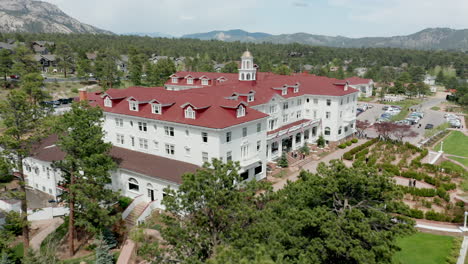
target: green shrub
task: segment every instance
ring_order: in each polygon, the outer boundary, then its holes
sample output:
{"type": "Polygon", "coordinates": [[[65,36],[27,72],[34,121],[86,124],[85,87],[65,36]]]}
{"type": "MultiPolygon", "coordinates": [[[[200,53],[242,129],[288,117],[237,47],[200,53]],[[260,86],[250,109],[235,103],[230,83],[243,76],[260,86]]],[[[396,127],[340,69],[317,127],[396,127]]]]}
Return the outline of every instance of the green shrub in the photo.
{"type": "Polygon", "coordinates": [[[411,171],[407,171],[401,172],[401,176],[406,178],[410,178],[418,180],[422,180],[422,178],[420,174],[418,172],[410,170],[411,171]]]}
{"type": "Polygon", "coordinates": [[[317,142],[317,146],[321,148],[325,147],[325,144],[326,142],[322,134],[318,137],[317,142]]]}
{"type": "Polygon", "coordinates": [[[444,183],[440,185],[442,186],[441,187],[446,190],[448,191],[456,189],[456,184],[454,183],[444,183]]]}
{"type": "Polygon", "coordinates": [[[463,201],[457,201],[456,203],[456,207],[457,206],[461,208],[464,208],[465,204],[463,201]]]}
{"type": "Polygon", "coordinates": [[[357,143],[358,141],[358,139],[356,138],[354,138],[350,141],[353,143],[357,143]]]}
{"type": "Polygon", "coordinates": [[[305,143],[300,149],[300,152],[305,155],[309,155],[310,154],[310,150],[309,146],[305,143]]]}
{"type": "Polygon", "coordinates": [[[367,148],[377,142],[379,141],[377,140],[379,139],[375,138],[371,140],[370,140],[365,143],[350,150],[343,155],[343,158],[347,160],[353,160],[355,154],[367,148]]]}
{"type": "Polygon", "coordinates": [[[388,163],[385,163],[380,165],[382,169],[394,175],[395,176],[399,176],[401,174],[399,168],[396,166],[392,164],[388,163]]]}
{"type": "MultiPolygon", "coordinates": [[[[437,195],[437,190],[428,188],[419,188],[403,186],[400,186],[405,193],[407,193],[411,194],[415,196],[424,197],[433,197],[437,195]]],[[[443,198],[442,196],[441,198],[443,198]]]]}
{"type": "Polygon", "coordinates": [[[432,203],[430,201],[422,200],[422,205],[427,208],[432,208],[432,203]]]}
{"type": "Polygon", "coordinates": [[[347,152],[343,154],[343,159],[349,160],[353,160],[353,155],[348,152],[347,152]]]}
{"type": "Polygon", "coordinates": [[[345,144],[348,146],[351,146],[352,144],[352,142],[351,141],[347,141],[345,144]]]}
{"type": "Polygon", "coordinates": [[[285,168],[289,166],[287,158],[287,156],[286,152],[283,152],[281,156],[281,157],[278,162],[277,161],[278,166],[285,168]]]}
{"type": "Polygon", "coordinates": [[[20,213],[13,211],[9,211],[11,212],[7,212],[5,216],[5,223],[3,227],[6,230],[17,236],[18,234],[19,236],[22,232],[22,229],[23,227],[21,218],[20,213]]]}
{"type": "Polygon", "coordinates": [[[413,218],[419,219],[423,219],[424,217],[424,212],[420,210],[416,209],[410,209],[409,216],[413,218]]]}
{"type": "Polygon", "coordinates": [[[342,149],[346,148],[346,144],[343,143],[343,144],[338,145],[338,148],[342,149]]]}
{"type": "Polygon", "coordinates": [[[425,213],[425,219],[429,220],[438,221],[449,221],[451,220],[450,217],[440,213],[435,212],[435,211],[432,210],[425,213]]]}
{"type": "Polygon", "coordinates": [[[131,204],[133,200],[131,198],[123,196],[121,196],[118,201],[119,207],[123,210],[124,210],[131,204]]]}

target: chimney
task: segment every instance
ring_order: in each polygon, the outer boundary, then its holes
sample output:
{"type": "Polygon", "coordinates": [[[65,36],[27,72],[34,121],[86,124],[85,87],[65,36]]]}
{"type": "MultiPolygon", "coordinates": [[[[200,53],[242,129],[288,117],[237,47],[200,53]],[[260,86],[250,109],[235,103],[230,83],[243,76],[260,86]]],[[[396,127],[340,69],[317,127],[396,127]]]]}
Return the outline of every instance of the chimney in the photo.
{"type": "Polygon", "coordinates": [[[79,91],[79,101],[86,101],[88,100],[87,93],[87,89],[85,86],[84,88],[80,88],[79,91]]]}

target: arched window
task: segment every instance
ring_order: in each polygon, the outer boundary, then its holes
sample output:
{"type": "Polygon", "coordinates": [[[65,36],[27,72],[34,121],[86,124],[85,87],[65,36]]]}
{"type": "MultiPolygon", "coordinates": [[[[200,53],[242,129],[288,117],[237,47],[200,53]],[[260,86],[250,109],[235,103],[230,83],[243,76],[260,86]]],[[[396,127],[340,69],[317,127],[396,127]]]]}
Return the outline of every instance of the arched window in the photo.
{"type": "Polygon", "coordinates": [[[107,96],[104,100],[104,106],[107,107],[112,107],[112,100],[108,97],[107,96]]]}
{"type": "Polygon", "coordinates": [[[330,127],[325,127],[324,132],[325,135],[330,135],[330,130],[331,132],[330,127]]]}
{"type": "Polygon", "coordinates": [[[342,132],[342,126],[340,126],[338,130],[338,131],[339,136],[342,132]]]}
{"type": "Polygon", "coordinates": [[[248,61],[246,61],[246,68],[249,69],[250,67],[250,62],[248,61]]]}
{"type": "Polygon", "coordinates": [[[250,80],[250,73],[248,73],[247,76],[247,80],[250,80]]]}
{"type": "Polygon", "coordinates": [[[195,119],[195,111],[191,108],[193,107],[188,106],[185,110],[185,118],[194,119],[195,119]]]}
{"type": "Polygon", "coordinates": [[[241,76],[241,80],[244,80],[245,78],[244,73],[242,73],[241,76]]]}
{"type": "Polygon", "coordinates": [[[129,190],[139,192],[139,185],[138,181],[134,178],[129,178],[128,183],[128,188],[129,190]]]}
{"type": "Polygon", "coordinates": [[[245,107],[242,105],[240,105],[237,110],[237,117],[241,117],[245,116],[245,107]]]}

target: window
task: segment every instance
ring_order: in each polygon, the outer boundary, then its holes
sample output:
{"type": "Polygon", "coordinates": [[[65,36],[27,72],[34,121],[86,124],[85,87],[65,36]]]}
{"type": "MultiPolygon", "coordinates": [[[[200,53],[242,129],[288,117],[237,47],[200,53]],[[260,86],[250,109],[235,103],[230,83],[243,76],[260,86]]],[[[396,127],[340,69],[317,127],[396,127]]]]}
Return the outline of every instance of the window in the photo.
{"type": "Polygon", "coordinates": [[[318,104],[318,99],[313,99],[314,103],[314,104],[318,104]]]}
{"type": "Polygon", "coordinates": [[[237,110],[237,116],[238,118],[241,117],[245,116],[245,107],[242,105],[240,105],[237,110]]]}
{"type": "Polygon", "coordinates": [[[345,133],[348,132],[348,126],[344,126],[346,127],[344,129],[345,133]]]}
{"type": "Polygon", "coordinates": [[[300,99],[297,100],[297,105],[301,105],[302,104],[302,100],[300,99]]]}
{"type": "Polygon", "coordinates": [[[287,115],[283,115],[283,123],[287,122],[288,120],[288,115],[286,114],[287,115]]]}
{"type": "Polygon", "coordinates": [[[193,107],[188,106],[185,110],[185,118],[191,119],[195,119],[195,111],[191,108],[193,107]]]}
{"type": "Polygon", "coordinates": [[[248,98],[248,102],[253,102],[254,100],[254,95],[253,94],[249,94],[247,100],[248,98]]]}
{"type": "Polygon", "coordinates": [[[204,132],[201,133],[202,137],[202,141],[205,143],[209,142],[208,141],[208,133],[204,132]]]}
{"type": "Polygon", "coordinates": [[[330,135],[330,128],[329,127],[325,127],[324,132],[325,135],[330,135]]]}
{"type": "Polygon", "coordinates": [[[340,118],[342,118],[342,111],[340,111],[340,118]]]}
{"type": "Polygon", "coordinates": [[[171,144],[165,144],[165,146],[166,154],[170,155],[174,155],[175,153],[175,146],[171,144]]]}
{"type": "Polygon", "coordinates": [[[123,119],[117,118],[115,118],[116,126],[119,127],[123,127],[123,119]]]}
{"type": "Polygon", "coordinates": [[[298,93],[299,91],[299,87],[294,87],[294,93],[298,93]]]}
{"type": "Polygon", "coordinates": [[[227,162],[232,161],[232,152],[230,151],[229,150],[226,154],[226,160],[227,162]]]}
{"type": "Polygon", "coordinates": [[[270,113],[276,113],[277,111],[277,105],[270,105],[270,113]]]}
{"type": "Polygon", "coordinates": [[[162,113],[161,109],[161,105],[159,104],[151,104],[152,113],[155,114],[160,114],[162,113]]]}
{"type": "Polygon", "coordinates": [[[257,166],[254,170],[254,174],[257,175],[261,173],[262,173],[262,166],[260,165],[261,166],[257,166]]]}
{"type": "Polygon", "coordinates": [[[283,95],[287,95],[287,88],[285,89],[283,89],[281,94],[283,95]]]}
{"type": "Polygon", "coordinates": [[[342,126],[340,126],[338,130],[338,134],[341,135],[342,131],[342,126]]]}
{"type": "Polygon", "coordinates": [[[135,101],[130,101],[129,104],[129,109],[132,111],[138,111],[138,103],[135,101]]]}
{"type": "Polygon", "coordinates": [[[303,111],[297,111],[296,113],[296,117],[297,119],[301,118],[302,112],[303,111]]]}
{"type": "Polygon", "coordinates": [[[139,192],[139,184],[137,180],[133,178],[129,178],[128,183],[128,188],[130,191],[134,191],[139,192]]]}
{"type": "Polygon", "coordinates": [[[207,79],[203,79],[201,82],[202,85],[208,85],[208,80],[207,79]]]}
{"type": "Polygon", "coordinates": [[[351,97],[347,97],[347,103],[349,103],[349,98],[351,97]]]}
{"type": "Polygon", "coordinates": [[[133,128],[133,121],[130,121],[130,124],[133,128]]]}
{"type": "Polygon", "coordinates": [[[326,112],[326,119],[330,119],[331,113],[332,112],[326,112]]]}
{"type": "Polygon", "coordinates": [[[208,162],[208,153],[206,152],[202,152],[202,161],[204,162],[208,162]]]}
{"type": "Polygon", "coordinates": [[[159,150],[159,142],[157,141],[153,141],[154,147],[155,150],[159,150]]]}
{"type": "Polygon", "coordinates": [[[326,105],[329,106],[331,106],[331,99],[327,99],[326,101],[326,105]]]}
{"type": "Polygon", "coordinates": [[[310,101],[310,99],[308,98],[306,98],[306,102],[309,103],[310,101]]]}
{"type": "Polygon", "coordinates": [[[147,132],[147,123],[143,122],[138,122],[139,131],[146,132],[147,132]]]}
{"type": "Polygon", "coordinates": [[[240,176],[244,182],[246,180],[249,178],[249,174],[248,171],[246,171],[242,173],[241,172],[240,176]]]}
{"type": "Polygon", "coordinates": [[[131,145],[132,147],[135,146],[135,140],[133,136],[130,136],[131,140],[131,145]]]}
{"type": "Polygon", "coordinates": [[[340,105],[343,105],[343,98],[341,98],[340,103],[340,105]]]}
{"type": "Polygon", "coordinates": [[[245,127],[242,129],[242,133],[243,137],[246,137],[247,135],[247,127],[245,127]]]}
{"type": "Polygon", "coordinates": [[[185,134],[187,137],[190,136],[190,133],[188,129],[186,129],[185,132],[185,134]]]}
{"type": "Polygon", "coordinates": [[[247,158],[249,154],[249,145],[245,145],[241,146],[241,158],[247,158]]]}
{"type": "Polygon", "coordinates": [[[274,120],[269,120],[269,123],[268,127],[270,131],[275,129],[276,125],[276,123],[277,119],[272,119],[274,120]]]}
{"type": "Polygon", "coordinates": [[[317,134],[317,127],[313,127],[312,130],[312,135],[314,138],[317,134]]]}
{"type": "Polygon", "coordinates": [[[178,78],[176,77],[172,77],[172,83],[178,83],[178,78]]]}
{"type": "Polygon", "coordinates": [[[232,133],[231,132],[227,132],[226,135],[226,142],[231,142],[232,138],[232,133]]]}
{"type": "Polygon", "coordinates": [[[107,96],[104,100],[104,106],[107,107],[112,107],[112,100],[108,97],[107,96]]]}
{"type": "Polygon", "coordinates": [[[260,152],[261,148],[261,141],[257,141],[257,145],[256,146],[257,152],[260,152]]]}
{"type": "Polygon", "coordinates": [[[185,149],[185,154],[186,156],[190,156],[191,151],[190,147],[187,146],[183,149],[185,149]]]}
{"type": "Polygon", "coordinates": [[[354,128],[354,123],[351,123],[350,126],[352,128],[354,128]]]}
{"type": "Polygon", "coordinates": [[[116,138],[117,136],[117,144],[119,144],[123,145],[124,143],[124,135],[120,134],[117,134],[116,138]]]}
{"type": "Polygon", "coordinates": [[[139,147],[142,149],[148,149],[148,141],[147,139],[139,138],[139,147]]]}
{"type": "Polygon", "coordinates": [[[317,110],[313,110],[313,117],[314,119],[317,118],[317,110]]]}
{"type": "Polygon", "coordinates": [[[187,78],[187,84],[193,84],[193,78],[187,78]]]}
{"type": "Polygon", "coordinates": [[[288,106],[288,102],[284,102],[283,105],[283,110],[284,110],[288,109],[289,105],[288,106]]]}
{"type": "Polygon", "coordinates": [[[261,126],[262,128],[261,123],[257,123],[257,133],[260,132],[261,132],[261,126]]]}
{"type": "Polygon", "coordinates": [[[172,136],[173,138],[174,134],[174,129],[175,128],[166,126],[164,127],[165,131],[165,135],[170,136],[172,136]]]}

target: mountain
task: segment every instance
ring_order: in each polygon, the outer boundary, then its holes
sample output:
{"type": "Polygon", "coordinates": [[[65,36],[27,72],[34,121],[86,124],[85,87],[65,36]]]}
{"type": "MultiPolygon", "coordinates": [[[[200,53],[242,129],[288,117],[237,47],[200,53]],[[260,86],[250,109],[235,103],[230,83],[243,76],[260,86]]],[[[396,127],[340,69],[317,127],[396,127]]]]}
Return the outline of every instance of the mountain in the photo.
{"type": "Polygon", "coordinates": [[[234,30],[224,31],[210,31],[212,32],[194,34],[184,35],[180,38],[191,38],[205,40],[209,40],[214,39],[224,41],[236,41],[251,42],[255,42],[261,39],[273,36],[270,34],[258,32],[252,33],[244,31],[239,29],[234,30]]]}
{"type": "Polygon", "coordinates": [[[176,38],[173,36],[165,33],[157,32],[146,33],[140,32],[131,32],[127,33],[123,33],[120,35],[136,36],[140,36],[144,37],[146,36],[156,38],[176,38]]]}
{"type": "Polygon", "coordinates": [[[42,33],[79,33],[102,34],[113,34],[112,32],[100,29],[93,26],[82,23],[66,14],[56,6],[52,4],[40,1],[26,0],[0,0],[0,32],[19,32],[42,33]]]}
{"type": "Polygon", "coordinates": [[[448,28],[428,28],[416,33],[405,36],[378,37],[351,38],[340,36],[332,36],[316,35],[305,33],[301,33],[274,35],[263,33],[251,33],[241,30],[215,31],[204,33],[185,35],[181,38],[192,38],[205,40],[214,39],[225,41],[236,41],[260,43],[267,42],[280,44],[297,43],[321,46],[341,47],[346,48],[373,47],[388,47],[410,49],[452,50],[457,50],[468,51],[468,29],[457,30],[448,28]]]}

